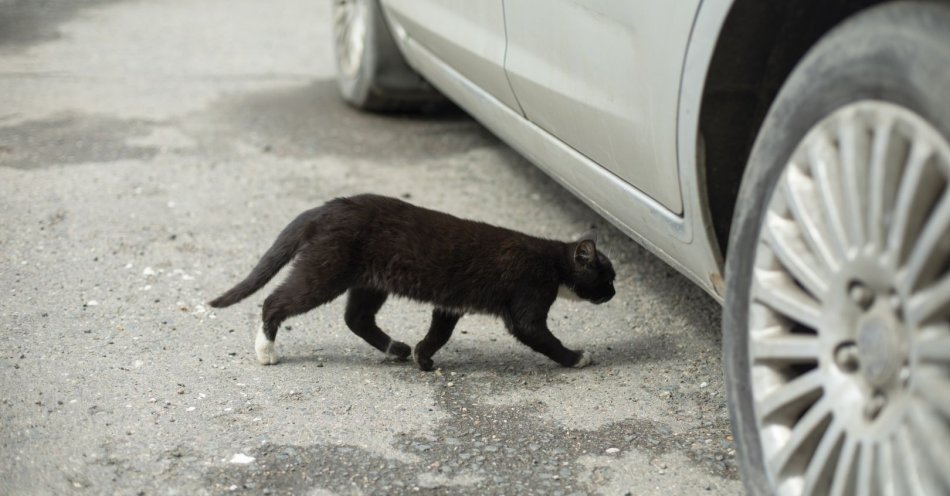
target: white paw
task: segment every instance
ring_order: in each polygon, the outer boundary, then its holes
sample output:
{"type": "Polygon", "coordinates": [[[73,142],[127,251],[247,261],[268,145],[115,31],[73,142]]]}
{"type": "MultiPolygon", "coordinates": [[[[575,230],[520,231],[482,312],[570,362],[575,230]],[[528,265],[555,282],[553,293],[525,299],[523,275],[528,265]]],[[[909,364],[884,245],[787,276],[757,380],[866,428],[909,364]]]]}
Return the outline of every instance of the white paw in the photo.
{"type": "Polygon", "coordinates": [[[268,340],[263,330],[263,326],[261,326],[258,331],[255,341],[255,348],[258,360],[262,365],[272,365],[278,363],[278,355],[275,349],[275,345],[273,341],[268,340]]]}
{"type": "Polygon", "coordinates": [[[577,363],[573,364],[573,368],[582,368],[587,366],[592,363],[592,358],[591,354],[587,351],[583,351],[581,356],[577,363]]]}

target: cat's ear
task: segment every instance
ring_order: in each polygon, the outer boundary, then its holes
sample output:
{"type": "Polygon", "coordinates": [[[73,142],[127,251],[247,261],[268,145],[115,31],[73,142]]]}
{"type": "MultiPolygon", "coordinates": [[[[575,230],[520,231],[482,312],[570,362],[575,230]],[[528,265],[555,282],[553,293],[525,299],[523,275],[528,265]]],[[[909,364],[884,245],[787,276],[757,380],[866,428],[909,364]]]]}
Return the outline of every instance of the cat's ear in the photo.
{"type": "Polygon", "coordinates": [[[580,235],[577,239],[577,241],[583,241],[588,240],[596,243],[597,239],[597,230],[592,228],[586,231],[580,235]]]}
{"type": "Polygon", "coordinates": [[[581,266],[591,266],[596,259],[596,247],[594,241],[589,239],[585,239],[578,242],[575,246],[573,257],[575,263],[581,266]]]}

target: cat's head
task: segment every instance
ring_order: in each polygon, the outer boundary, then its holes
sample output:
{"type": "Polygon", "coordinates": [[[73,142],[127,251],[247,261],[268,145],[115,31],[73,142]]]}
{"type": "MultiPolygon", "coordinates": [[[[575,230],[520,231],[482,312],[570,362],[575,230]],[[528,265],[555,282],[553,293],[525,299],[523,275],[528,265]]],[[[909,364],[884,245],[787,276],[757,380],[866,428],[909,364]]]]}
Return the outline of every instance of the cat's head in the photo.
{"type": "Polygon", "coordinates": [[[593,236],[586,236],[573,244],[571,262],[570,290],[579,298],[597,304],[605,303],[615,295],[614,285],[615,273],[612,265],[607,256],[597,250],[593,236]]]}

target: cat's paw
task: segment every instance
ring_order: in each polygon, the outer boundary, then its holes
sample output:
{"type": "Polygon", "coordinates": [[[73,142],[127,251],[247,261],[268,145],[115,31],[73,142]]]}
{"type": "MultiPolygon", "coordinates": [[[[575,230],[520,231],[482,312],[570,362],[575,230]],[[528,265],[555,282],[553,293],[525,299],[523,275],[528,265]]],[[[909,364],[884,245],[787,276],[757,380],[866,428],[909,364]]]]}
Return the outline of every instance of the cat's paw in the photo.
{"type": "Polygon", "coordinates": [[[433,360],[429,357],[423,357],[419,356],[417,350],[412,350],[412,359],[414,363],[418,366],[420,370],[425,371],[431,371],[434,366],[433,360]]]}
{"type": "Polygon", "coordinates": [[[575,368],[582,368],[587,366],[592,363],[592,355],[587,351],[582,351],[580,356],[577,361],[572,367],[575,368]]]}
{"type": "Polygon", "coordinates": [[[409,358],[412,353],[412,350],[410,346],[404,343],[398,341],[392,340],[389,345],[386,352],[387,354],[396,358],[400,360],[405,360],[409,358]]]}
{"type": "Polygon", "coordinates": [[[263,365],[270,365],[277,364],[279,360],[278,355],[276,351],[274,342],[267,339],[263,331],[263,327],[259,330],[255,340],[255,349],[258,361],[263,365]]]}

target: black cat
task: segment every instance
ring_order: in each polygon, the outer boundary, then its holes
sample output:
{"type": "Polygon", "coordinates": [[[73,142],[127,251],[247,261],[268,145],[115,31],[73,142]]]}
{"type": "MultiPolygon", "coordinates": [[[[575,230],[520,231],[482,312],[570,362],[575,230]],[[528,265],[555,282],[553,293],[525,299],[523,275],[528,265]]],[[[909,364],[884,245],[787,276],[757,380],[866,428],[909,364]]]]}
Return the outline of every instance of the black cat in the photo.
{"type": "Polygon", "coordinates": [[[432,356],[448,341],[459,318],[466,313],[486,313],[501,317],[512,334],[523,343],[564,366],[583,367],[591,362],[589,353],[567,349],[545,325],[549,309],[561,291],[599,305],[613,298],[615,273],[608,258],[597,251],[592,238],[569,243],[533,237],[526,234],[421,208],[397,199],[368,194],[333,200],[301,214],[285,228],[248,277],[209,304],[214,307],[227,307],[245,298],[266,284],[285,265],[294,259],[292,271],[279,287],[265,299],[262,315],[263,322],[256,339],[257,357],[262,364],[275,364],[278,358],[273,345],[281,322],[332,300],[349,290],[344,322],[355,333],[382,352],[404,359],[411,355],[422,370],[432,370],[432,356]],[[408,345],[391,339],[375,322],[375,316],[390,293],[435,305],[428,334],[411,350],[408,345]]]}

